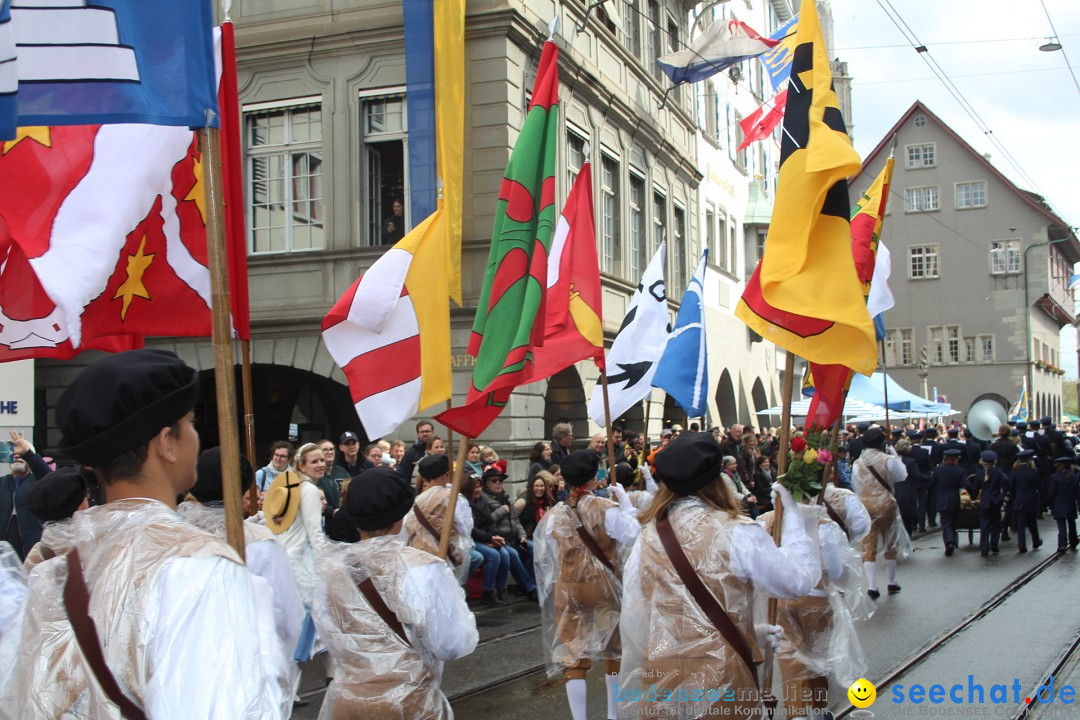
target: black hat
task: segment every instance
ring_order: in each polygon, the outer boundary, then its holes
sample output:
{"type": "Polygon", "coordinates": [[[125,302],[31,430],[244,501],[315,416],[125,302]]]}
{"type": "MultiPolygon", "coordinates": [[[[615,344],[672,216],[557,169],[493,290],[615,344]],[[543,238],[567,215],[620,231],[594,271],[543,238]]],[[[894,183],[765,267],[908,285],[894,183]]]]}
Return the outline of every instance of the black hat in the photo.
{"type": "Polygon", "coordinates": [[[942,455],[949,457],[957,457],[961,455],[962,451],[957,448],[952,448],[944,451],[942,455]]]}
{"type": "Polygon", "coordinates": [[[1050,416],[1046,416],[1040,419],[1040,424],[1043,426],[1050,426],[1054,424],[1052,419],[1050,416]]]}
{"type": "Polygon", "coordinates": [[[491,463],[483,470],[482,479],[485,483],[490,480],[500,479],[505,480],[508,478],[508,474],[504,472],[500,466],[502,463],[491,463]]]}
{"type": "Polygon", "coordinates": [[[866,422],[862,422],[856,426],[857,430],[861,432],[865,432],[869,430],[870,424],[866,422]]]}
{"type": "Polygon", "coordinates": [[[885,437],[882,429],[878,427],[875,427],[868,430],[863,434],[862,438],[864,446],[868,448],[881,450],[884,446],[884,441],[885,437]]]}
{"type": "Polygon", "coordinates": [[[140,447],[156,436],[162,429],[175,423],[194,407],[198,399],[198,375],[171,351],[140,349],[105,356],[83,369],[61,394],[56,407],[57,418],[62,434],[60,451],[86,465],[95,466],[106,465],[118,456],[140,447]]]}
{"type": "Polygon", "coordinates": [[[635,479],[634,476],[634,470],[626,463],[618,463],[615,467],[615,477],[618,483],[626,487],[633,485],[635,479]]]}
{"type": "Polygon", "coordinates": [[[1073,462],[1076,456],[1061,456],[1054,459],[1055,464],[1069,464],[1073,462]]]}
{"type": "Polygon", "coordinates": [[[85,474],[90,471],[81,471],[71,466],[65,466],[47,474],[29,489],[28,502],[31,512],[41,521],[58,521],[71,518],[83,501],[87,500],[89,483],[94,481],[85,474]]]}
{"type": "MultiPolygon", "coordinates": [[[[223,489],[221,454],[219,446],[202,451],[198,459],[197,468],[197,480],[195,486],[190,489],[191,494],[201,503],[220,502],[224,500],[223,489]]],[[[240,454],[240,471],[241,495],[249,490],[254,478],[253,469],[246,457],[240,454]]]]}
{"type": "Polygon", "coordinates": [[[1010,429],[1010,436],[1019,436],[1021,433],[1019,429],[1015,427],[1014,427],[1010,429]]]}
{"type": "Polygon", "coordinates": [[[391,526],[406,515],[413,504],[415,496],[414,490],[404,478],[391,468],[380,466],[363,472],[362,477],[351,483],[346,501],[346,511],[355,521],[360,530],[368,531],[380,530],[391,526]]]}
{"type": "MultiPolygon", "coordinates": [[[[595,452],[588,450],[578,450],[565,457],[559,464],[563,478],[569,484],[573,486],[582,486],[596,477],[599,466],[599,459],[595,452]]],[[[716,444],[715,438],[711,441],[716,444]]],[[[664,453],[668,452],[667,448],[664,453]]]]}
{"type": "Polygon", "coordinates": [[[1028,427],[1028,423],[1025,421],[1018,421],[1016,424],[1016,428],[1020,430],[1021,432],[1026,431],[1028,427]]]}
{"type": "Polygon", "coordinates": [[[426,480],[433,480],[449,473],[450,469],[450,460],[446,454],[438,454],[436,455],[428,455],[423,458],[417,463],[419,475],[426,480]]]}
{"type": "Polygon", "coordinates": [[[958,428],[952,427],[947,430],[947,433],[950,438],[954,438],[958,437],[959,433],[958,428]]]}
{"type": "Polygon", "coordinates": [[[998,458],[996,452],[989,450],[985,450],[980,453],[980,460],[984,462],[991,463],[996,462],[998,458]]]}
{"type": "Polygon", "coordinates": [[[895,437],[899,437],[899,436],[903,435],[904,432],[902,428],[893,428],[891,431],[891,435],[895,437]]]}
{"type": "Polygon", "coordinates": [[[920,430],[908,430],[906,436],[910,439],[921,439],[923,434],[920,430]]]}
{"type": "Polygon", "coordinates": [[[928,426],[924,431],[924,436],[927,438],[934,438],[938,435],[938,431],[936,427],[932,426],[928,426]]]}
{"type": "Polygon", "coordinates": [[[339,444],[345,444],[352,441],[358,442],[358,436],[354,432],[350,431],[346,431],[341,435],[339,440],[339,444]]]}
{"type": "Polygon", "coordinates": [[[679,495],[693,494],[719,477],[722,467],[724,453],[721,447],[711,435],[699,433],[684,433],[671,443],[665,451],[655,456],[656,475],[666,486],[679,495]]]}
{"type": "Polygon", "coordinates": [[[1018,452],[1017,457],[1019,459],[1025,459],[1034,456],[1035,452],[1031,449],[1023,449],[1018,452]]]}

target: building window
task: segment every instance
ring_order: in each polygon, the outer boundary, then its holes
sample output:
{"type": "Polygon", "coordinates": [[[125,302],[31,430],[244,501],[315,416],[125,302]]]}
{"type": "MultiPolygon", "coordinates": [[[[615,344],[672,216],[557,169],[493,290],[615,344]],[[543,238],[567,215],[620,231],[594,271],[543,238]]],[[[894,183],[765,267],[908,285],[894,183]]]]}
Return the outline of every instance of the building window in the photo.
{"type": "Polygon", "coordinates": [[[710,256],[715,265],[717,257],[715,242],[715,225],[716,215],[713,208],[707,206],[705,210],[704,221],[704,231],[705,247],[709,250],[710,256]]]}
{"type": "Polygon", "coordinates": [[[585,161],[585,156],[584,149],[586,141],[582,136],[572,131],[567,131],[567,177],[566,194],[568,195],[579,172],[585,161]]]}
{"type": "Polygon", "coordinates": [[[731,158],[735,163],[738,168],[744,171],[747,169],[747,148],[738,149],[745,140],[745,134],[741,125],[742,115],[736,111],[735,114],[733,128],[735,135],[735,140],[730,149],[731,158]]]}
{"type": "Polygon", "coordinates": [[[736,274],[737,258],[736,228],[734,223],[730,223],[728,227],[728,251],[729,271],[734,275],[736,274]]]}
{"type": "Polygon", "coordinates": [[[647,31],[647,43],[646,64],[650,67],[655,78],[660,81],[664,76],[663,72],[654,60],[664,54],[664,28],[661,22],[660,4],[658,0],[647,0],[649,27],[647,31]]]}
{"type": "Polygon", "coordinates": [[[909,145],[906,148],[907,155],[906,166],[909,169],[916,169],[935,166],[936,162],[936,143],[929,143],[925,144],[909,145]]]}
{"type": "Polygon", "coordinates": [[[928,328],[928,333],[930,348],[930,361],[935,364],[943,364],[945,361],[945,337],[944,328],[939,326],[932,326],[928,328]]]}
{"type": "Polygon", "coordinates": [[[961,359],[960,339],[960,331],[958,326],[949,326],[945,328],[947,341],[948,358],[948,362],[953,363],[959,363],[961,359]]]}
{"type": "Polygon", "coordinates": [[[672,253],[674,268],[673,276],[676,288],[676,299],[681,298],[688,283],[687,272],[687,241],[685,223],[685,209],[676,205],[673,210],[674,229],[672,243],[674,252],[672,253]]]}
{"type": "Polygon", "coordinates": [[[245,111],[247,143],[250,249],[252,253],[281,252],[320,249],[325,248],[322,161],[321,103],[316,100],[288,106],[245,111]]]}
{"type": "Polygon", "coordinates": [[[615,274],[620,270],[621,258],[621,219],[619,205],[619,162],[605,154],[601,154],[602,228],[602,245],[601,268],[604,272],[615,274]]]}
{"type": "MultiPolygon", "coordinates": [[[[667,53],[674,53],[679,51],[682,46],[679,36],[679,26],[677,22],[669,16],[667,23],[667,53]]],[[[681,86],[677,85],[671,90],[672,100],[676,103],[681,103],[684,95],[681,86]]]]}
{"type": "Polygon", "coordinates": [[[887,331],[885,341],[886,362],[891,366],[901,366],[910,365],[913,361],[913,329],[898,328],[887,331]]]}
{"type": "Polygon", "coordinates": [[[763,258],[765,246],[767,238],[767,230],[759,229],[757,232],[757,241],[756,245],[757,255],[754,263],[759,262],[763,258]]]}
{"type": "Polygon", "coordinates": [[[653,247],[658,248],[661,242],[665,241],[665,228],[667,224],[667,205],[666,196],[659,191],[654,191],[653,206],[653,247]]]}
{"type": "Polygon", "coordinates": [[[731,262],[728,256],[726,239],[728,234],[728,218],[725,212],[721,210],[718,216],[718,224],[717,241],[715,261],[718,266],[723,270],[730,273],[732,269],[731,262]]]}
{"type": "Polygon", "coordinates": [[[706,81],[705,84],[703,108],[704,112],[704,125],[703,129],[705,137],[711,140],[715,140],[718,132],[718,118],[716,113],[716,109],[718,105],[718,95],[714,84],[710,81],[706,81]]]}
{"type": "Polygon", "coordinates": [[[921,127],[925,126],[926,122],[926,116],[919,114],[914,117],[913,122],[916,127],[921,127]]]}
{"type": "Polygon", "coordinates": [[[634,56],[640,58],[642,53],[641,32],[641,22],[642,18],[641,5],[641,0],[628,0],[625,4],[625,24],[627,36],[627,47],[634,56]]]}
{"type": "Polygon", "coordinates": [[[934,278],[939,277],[938,250],[938,245],[928,245],[924,246],[909,246],[909,279],[934,278]]]}
{"type": "MultiPolygon", "coordinates": [[[[374,246],[390,242],[393,236],[384,237],[384,221],[393,213],[392,204],[395,199],[405,200],[408,183],[405,153],[407,138],[406,98],[401,94],[365,97],[362,101],[362,134],[367,197],[367,210],[368,244],[374,246]]],[[[405,213],[405,231],[409,230],[408,213],[405,213]]]]}
{"type": "Polygon", "coordinates": [[[1007,240],[1005,241],[992,241],[990,254],[991,258],[991,272],[996,275],[1018,273],[1021,269],[1020,240],[1007,240]]]}
{"type": "Polygon", "coordinates": [[[908,366],[914,363],[913,348],[913,329],[907,328],[898,330],[900,349],[899,363],[902,365],[908,366]]]}
{"type": "Polygon", "coordinates": [[[955,205],[957,209],[977,208],[986,206],[986,181],[976,181],[978,182],[957,183],[955,187],[955,205]]]}
{"type": "Polygon", "coordinates": [[[630,221],[629,232],[629,279],[632,281],[640,278],[648,261],[647,254],[647,242],[645,226],[644,198],[645,188],[644,179],[631,172],[629,179],[629,217],[630,221]]]}
{"type": "Polygon", "coordinates": [[[978,335],[979,351],[978,361],[983,363],[994,362],[994,334],[978,335]]]}
{"type": "Polygon", "coordinates": [[[935,211],[939,209],[939,188],[935,186],[930,187],[908,188],[906,192],[906,213],[935,211]]]}
{"type": "Polygon", "coordinates": [[[976,345],[976,338],[972,337],[964,337],[965,351],[965,361],[971,363],[977,362],[976,345]]]}

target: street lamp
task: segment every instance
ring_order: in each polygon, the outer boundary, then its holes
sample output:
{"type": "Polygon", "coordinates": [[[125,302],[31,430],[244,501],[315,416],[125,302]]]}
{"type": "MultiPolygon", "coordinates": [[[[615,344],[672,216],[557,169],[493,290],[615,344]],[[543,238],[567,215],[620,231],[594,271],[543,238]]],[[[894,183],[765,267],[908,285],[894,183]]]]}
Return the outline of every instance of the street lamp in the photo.
{"type": "MultiPolygon", "coordinates": [[[[1025,248],[1023,258],[1024,292],[1026,331],[1026,345],[1025,356],[1026,360],[1025,373],[1028,389],[1027,398],[1028,421],[1034,418],[1033,402],[1034,394],[1034,389],[1032,365],[1032,343],[1031,310],[1029,295],[1029,276],[1028,253],[1032,249],[1066,241],[1071,237],[1067,234],[1063,238],[1047,240],[1031,244],[1025,248]]],[[[1046,233],[1050,234],[1050,227],[1046,233]]]]}

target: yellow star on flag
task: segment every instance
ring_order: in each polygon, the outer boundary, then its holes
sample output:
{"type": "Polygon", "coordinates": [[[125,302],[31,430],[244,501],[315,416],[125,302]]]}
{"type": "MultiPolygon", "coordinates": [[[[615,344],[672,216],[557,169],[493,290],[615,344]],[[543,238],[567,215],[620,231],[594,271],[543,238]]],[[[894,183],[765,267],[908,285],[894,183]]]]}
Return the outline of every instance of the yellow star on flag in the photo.
{"type": "Polygon", "coordinates": [[[6,154],[19,143],[25,139],[33,140],[46,147],[51,147],[51,129],[47,126],[31,126],[27,127],[18,127],[16,131],[16,136],[13,140],[5,141],[3,147],[1,154],[6,154]]]}
{"type": "Polygon", "coordinates": [[[121,312],[122,321],[126,318],[126,314],[133,298],[137,296],[149,300],[151,297],[142,281],[143,275],[157,254],[144,255],[146,239],[144,234],[136,254],[128,256],[127,265],[127,280],[118,288],[113,300],[123,297],[123,304],[121,312]]]}
{"type": "Polygon", "coordinates": [[[204,224],[206,219],[205,215],[205,190],[203,184],[203,170],[201,158],[194,158],[192,171],[196,181],[184,199],[186,201],[194,201],[199,211],[204,224]]]}

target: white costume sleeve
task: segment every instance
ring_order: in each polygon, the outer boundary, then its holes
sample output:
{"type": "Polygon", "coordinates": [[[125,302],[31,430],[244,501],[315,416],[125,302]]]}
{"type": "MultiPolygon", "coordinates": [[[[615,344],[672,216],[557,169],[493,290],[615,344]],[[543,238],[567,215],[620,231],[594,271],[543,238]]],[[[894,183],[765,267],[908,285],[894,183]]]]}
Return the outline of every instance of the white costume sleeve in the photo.
{"type": "Polygon", "coordinates": [[[906,481],[907,476],[907,472],[902,460],[897,455],[890,455],[887,461],[886,467],[893,485],[900,482],[906,481]]]}
{"type": "Polygon", "coordinates": [[[733,531],[730,554],[732,571],[740,580],[752,582],[770,596],[783,599],[792,599],[804,596],[819,582],[821,574],[818,556],[812,540],[806,534],[801,516],[797,513],[785,512],[783,516],[783,545],[779,548],[763,527],[755,523],[741,524],[733,531]]]}
{"type": "Polygon", "coordinates": [[[822,563],[831,581],[836,582],[842,581],[846,568],[844,561],[845,554],[849,549],[848,538],[835,522],[823,523],[819,528],[819,539],[822,555],[822,563]]]}
{"type": "Polygon", "coordinates": [[[610,537],[623,545],[632,545],[641,534],[641,526],[634,514],[625,511],[620,507],[612,507],[605,511],[605,530],[610,537]]]}
{"type": "Polygon", "coordinates": [[[474,522],[471,509],[466,499],[459,494],[454,513],[454,524],[461,536],[467,538],[471,537],[474,522]]]}
{"type": "Polygon", "coordinates": [[[310,482],[304,481],[301,486],[301,504],[299,510],[300,519],[303,523],[311,546],[317,552],[327,542],[322,526],[321,499],[317,487],[310,482]]]}
{"type": "Polygon", "coordinates": [[[871,519],[867,510],[859,498],[856,494],[850,494],[845,497],[846,522],[852,541],[860,540],[869,533],[871,525],[871,519]]]}
{"type": "Polygon", "coordinates": [[[147,651],[149,679],[144,690],[144,707],[149,717],[173,719],[223,717],[257,720],[284,717],[288,683],[282,648],[263,648],[264,643],[277,642],[275,633],[252,635],[268,612],[259,613],[254,580],[245,567],[221,558],[175,558],[163,566],[155,589],[156,601],[149,604],[146,622],[151,629],[147,651]]]}
{"type": "Polygon", "coordinates": [[[27,592],[26,574],[23,569],[18,557],[10,543],[0,541],[0,639],[8,632],[9,627],[18,632],[21,628],[21,617],[27,592]]]}
{"type": "Polygon", "coordinates": [[[649,468],[648,463],[641,463],[641,472],[644,483],[645,490],[651,494],[658,492],[658,487],[649,468]]]}
{"type": "Polygon", "coordinates": [[[301,625],[305,612],[288,556],[282,545],[273,540],[263,540],[246,545],[246,564],[252,574],[266,580],[272,591],[274,624],[283,646],[290,649],[295,648],[301,629],[301,625]]]}
{"type": "Polygon", "coordinates": [[[479,640],[473,613],[469,610],[462,590],[446,563],[434,562],[411,568],[405,578],[402,589],[402,597],[422,619],[421,623],[412,629],[418,634],[417,641],[426,648],[436,660],[445,661],[457,659],[473,652],[479,640]]]}

